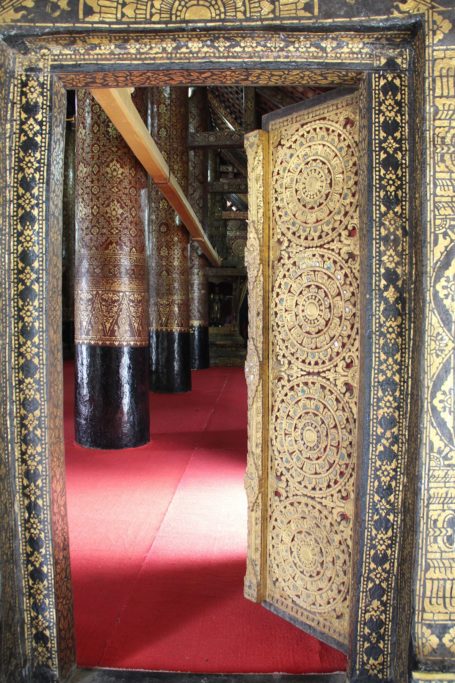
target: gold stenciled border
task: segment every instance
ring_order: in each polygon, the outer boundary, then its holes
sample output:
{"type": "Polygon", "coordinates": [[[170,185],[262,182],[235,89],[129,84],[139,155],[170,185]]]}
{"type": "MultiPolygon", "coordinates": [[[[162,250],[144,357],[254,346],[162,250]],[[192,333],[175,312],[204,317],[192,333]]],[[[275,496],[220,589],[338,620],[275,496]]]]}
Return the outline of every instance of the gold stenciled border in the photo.
{"type": "Polygon", "coordinates": [[[402,516],[404,485],[407,476],[410,361],[410,312],[408,308],[410,278],[408,237],[409,233],[408,184],[408,127],[407,78],[400,74],[372,74],[371,109],[373,149],[371,170],[373,191],[371,251],[363,257],[371,260],[372,282],[366,285],[372,296],[371,365],[369,383],[371,392],[369,405],[363,408],[363,419],[369,425],[365,468],[367,500],[361,508],[364,550],[360,582],[360,598],[358,602],[358,629],[365,637],[359,640],[357,655],[357,668],[366,670],[369,675],[384,678],[394,675],[389,668],[392,657],[391,650],[397,605],[396,584],[400,547],[403,542],[402,516]]]}
{"type": "MultiPolygon", "coordinates": [[[[47,169],[48,120],[44,109],[49,106],[50,90],[50,72],[46,70],[20,74],[16,82],[15,100],[18,104],[17,116],[19,121],[13,147],[13,185],[19,200],[13,209],[13,222],[18,232],[18,239],[12,243],[12,261],[17,269],[14,275],[12,297],[15,326],[13,334],[13,353],[18,360],[13,369],[16,438],[19,460],[19,472],[26,467],[31,477],[26,481],[19,474],[22,493],[19,499],[21,555],[23,563],[24,581],[30,588],[23,591],[24,611],[30,621],[29,628],[32,633],[41,632],[43,641],[33,649],[33,658],[39,666],[57,667],[55,594],[53,584],[52,535],[47,522],[50,518],[50,490],[47,484],[49,462],[41,456],[48,453],[48,433],[45,415],[47,397],[45,373],[47,366],[44,311],[40,308],[45,295],[45,254],[37,247],[45,227],[45,207],[39,196],[47,191],[44,185],[47,169]],[[32,140],[39,132],[44,143],[38,146],[35,171],[32,180],[37,182],[40,190],[38,195],[32,184],[24,191],[21,186],[23,178],[31,175],[24,165],[27,154],[20,146],[28,139],[32,140]],[[33,363],[33,372],[24,374],[20,366],[26,361],[33,363]],[[33,290],[41,282],[42,291],[35,297],[33,290]],[[38,582],[29,580],[34,572],[39,573],[38,582]],[[35,593],[36,608],[32,608],[35,593]],[[28,423],[24,431],[24,418],[28,423]],[[33,408],[26,404],[33,401],[33,408]],[[34,446],[37,439],[39,447],[34,446]],[[35,544],[41,546],[35,550],[35,544]]],[[[30,638],[29,646],[34,647],[30,638]]]]}
{"type": "MultiPolygon", "coordinates": [[[[425,266],[422,285],[424,318],[422,343],[424,352],[420,394],[422,435],[418,464],[419,490],[417,525],[414,596],[415,608],[412,638],[419,665],[455,669],[455,611],[453,605],[455,566],[455,552],[442,540],[452,533],[449,512],[455,508],[455,442],[453,428],[455,417],[454,401],[447,400],[453,392],[453,369],[448,369],[448,359],[454,357],[455,349],[454,323],[455,307],[450,297],[448,283],[455,281],[455,205],[453,201],[453,188],[455,184],[455,165],[452,154],[455,129],[455,36],[451,3],[420,0],[394,2],[393,14],[397,16],[421,14],[425,21],[423,70],[424,74],[424,131],[427,154],[422,192],[424,199],[422,262],[425,266]],[[452,380],[440,381],[452,372],[452,380]],[[452,424],[451,440],[446,428],[452,424]]],[[[434,680],[450,680],[435,674],[426,674],[434,680]]],[[[414,672],[415,680],[426,680],[420,672],[414,672]]]]}
{"type": "Polygon", "coordinates": [[[418,506],[422,514],[418,517],[414,631],[413,636],[418,661],[422,664],[455,668],[455,610],[453,599],[455,588],[455,553],[451,544],[443,541],[451,531],[451,519],[447,512],[455,509],[455,445],[454,438],[455,408],[453,394],[455,339],[454,329],[455,307],[449,284],[455,282],[455,205],[453,199],[453,189],[455,185],[455,161],[449,151],[453,146],[455,131],[455,85],[453,64],[455,59],[455,38],[452,32],[452,46],[437,45],[448,27],[443,12],[437,12],[437,7],[426,8],[427,30],[426,37],[426,74],[425,105],[427,150],[432,150],[428,157],[425,252],[423,258],[427,265],[424,289],[426,312],[422,404],[423,436],[420,455],[420,498],[418,506]],[[452,425],[451,439],[447,431],[447,425],[452,425]]]}
{"type": "Polygon", "coordinates": [[[398,69],[406,66],[410,35],[407,31],[360,32],[351,31],[341,32],[332,37],[323,32],[310,33],[303,31],[288,32],[262,31],[256,30],[250,34],[243,31],[233,31],[228,34],[216,32],[193,33],[189,39],[187,33],[158,33],[148,34],[119,32],[97,39],[87,35],[42,37],[24,39],[28,54],[46,54],[51,61],[54,69],[58,70],[75,63],[96,66],[107,64],[125,64],[129,67],[162,64],[203,64],[207,62],[237,64],[248,62],[269,64],[275,70],[275,62],[289,62],[294,59],[308,65],[315,64],[326,71],[331,65],[341,73],[339,66],[359,71],[367,67],[382,67],[390,60],[396,61],[395,67],[389,63],[388,68],[398,69]]]}

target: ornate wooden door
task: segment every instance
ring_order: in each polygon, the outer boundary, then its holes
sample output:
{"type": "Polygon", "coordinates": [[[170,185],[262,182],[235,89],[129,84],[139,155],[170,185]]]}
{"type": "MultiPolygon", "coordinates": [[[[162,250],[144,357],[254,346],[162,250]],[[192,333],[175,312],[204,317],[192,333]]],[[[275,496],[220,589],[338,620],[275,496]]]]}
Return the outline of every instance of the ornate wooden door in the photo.
{"type": "Polygon", "coordinates": [[[247,252],[249,287],[249,342],[246,368],[249,396],[249,432],[248,465],[245,479],[249,506],[249,542],[245,595],[344,651],[348,645],[351,557],[353,526],[359,351],[358,291],[359,271],[358,160],[359,102],[355,92],[283,110],[265,118],[264,129],[246,135],[249,187],[249,220],[247,252]]]}

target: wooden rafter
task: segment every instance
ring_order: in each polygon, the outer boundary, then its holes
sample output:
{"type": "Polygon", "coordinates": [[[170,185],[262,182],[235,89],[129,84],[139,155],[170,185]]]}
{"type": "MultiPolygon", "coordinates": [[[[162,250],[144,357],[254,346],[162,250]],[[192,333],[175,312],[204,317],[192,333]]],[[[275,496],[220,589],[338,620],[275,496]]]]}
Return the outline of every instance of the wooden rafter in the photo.
{"type": "Polygon", "coordinates": [[[223,220],[247,220],[248,218],[248,211],[232,210],[222,211],[222,216],[223,220]]]}

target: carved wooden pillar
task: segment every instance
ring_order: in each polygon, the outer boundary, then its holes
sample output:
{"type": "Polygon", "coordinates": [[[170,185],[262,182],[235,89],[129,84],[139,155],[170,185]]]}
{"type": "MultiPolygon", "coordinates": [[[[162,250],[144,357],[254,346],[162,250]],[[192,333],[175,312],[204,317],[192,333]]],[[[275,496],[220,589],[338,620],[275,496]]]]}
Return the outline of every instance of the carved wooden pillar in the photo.
{"type": "MultiPolygon", "coordinates": [[[[170,393],[191,390],[191,372],[189,318],[189,240],[188,233],[156,185],[152,184],[150,190],[150,381],[152,391],[170,393]]],[[[188,158],[187,141],[188,119],[188,92],[186,88],[166,87],[162,88],[151,88],[150,125],[151,132],[172,172],[186,194],[188,185],[188,158]]]]}
{"type": "Polygon", "coordinates": [[[74,291],[75,239],[75,135],[74,102],[75,95],[74,91],[68,91],[68,100],[65,141],[62,214],[63,215],[62,232],[62,328],[63,353],[64,359],[74,358],[74,291]]]}
{"type": "MultiPolygon", "coordinates": [[[[81,445],[97,448],[123,448],[141,445],[149,441],[148,378],[148,285],[144,227],[141,203],[147,192],[147,175],[126,144],[89,92],[78,91],[76,122],[76,275],[75,291],[76,393],[76,439],[81,445]]],[[[145,101],[142,90],[135,94],[135,104],[145,114],[145,101]]]]}
{"type": "MultiPolygon", "coordinates": [[[[190,295],[189,299],[190,317],[191,363],[192,369],[203,369],[209,367],[208,294],[208,286],[206,270],[208,262],[194,242],[190,250],[190,295]]],[[[188,153],[189,157],[189,168],[188,191],[192,206],[201,223],[205,222],[207,211],[207,149],[190,149],[188,153]]],[[[206,94],[206,90],[202,88],[195,88],[189,100],[189,133],[205,132],[208,128],[208,108],[206,94]]]]}

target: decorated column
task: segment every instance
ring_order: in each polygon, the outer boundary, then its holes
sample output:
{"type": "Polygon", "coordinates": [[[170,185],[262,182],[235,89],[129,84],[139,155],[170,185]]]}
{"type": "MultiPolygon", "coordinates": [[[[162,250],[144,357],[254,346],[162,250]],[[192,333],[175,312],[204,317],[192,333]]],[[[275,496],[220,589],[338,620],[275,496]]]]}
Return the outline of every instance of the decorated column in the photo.
{"type": "MultiPolygon", "coordinates": [[[[189,317],[189,241],[188,232],[156,185],[152,184],[150,190],[150,381],[152,391],[171,393],[191,390],[191,371],[189,317]]],[[[188,188],[188,159],[187,142],[188,120],[188,89],[181,87],[150,88],[151,105],[150,110],[150,130],[170,168],[171,173],[176,177],[185,194],[188,188]]]]}
{"type": "MultiPolygon", "coordinates": [[[[142,207],[147,195],[147,175],[106,115],[88,92],[78,90],[76,121],[76,269],[75,296],[76,388],[76,440],[83,446],[108,449],[138,446],[149,441],[148,378],[148,286],[144,223],[142,207]]],[[[134,96],[135,104],[145,116],[145,99],[140,89],[134,96]]]]}
{"type": "MultiPolygon", "coordinates": [[[[196,243],[192,243],[190,251],[190,295],[189,299],[190,317],[191,365],[192,369],[203,369],[209,367],[208,293],[208,286],[206,269],[208,265],[207,259],[202,254],[196,243]]],[[[207,149],[189,149],[189,168],[188,191],[192,206],[200,222],[204,225],[207,213],[207,149]]],[[[208,112],[205,88],[194,88],[189,101],[189,132],[194,133],[208,131],[208,112]]]]}
{"type": "Polygon", "coordinates": [[[191,365],[192,369],[203,369],[208,368],[210,364],[209,357],[209,331],[208,300],[207,259],[201,252],[197,244],[193,242],[191,245],[190,256],[190,329],[191,351],[191,365]]]}

